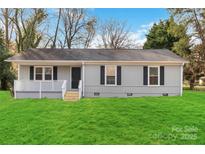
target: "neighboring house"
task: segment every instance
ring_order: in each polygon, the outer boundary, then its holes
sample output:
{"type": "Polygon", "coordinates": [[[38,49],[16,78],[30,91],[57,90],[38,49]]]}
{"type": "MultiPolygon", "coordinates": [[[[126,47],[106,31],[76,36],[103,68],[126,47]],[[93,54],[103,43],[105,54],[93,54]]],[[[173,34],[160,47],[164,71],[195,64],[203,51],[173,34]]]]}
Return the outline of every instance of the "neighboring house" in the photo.
{"type": "Polygon", "coordinates": [[[186,61],[169,50],[152,50],[122,49],[118,50],[108,49],[45,49],[36,48],[38,49],[31,49],[8,59],[6,61],[18,64],[18,80],[14,80],[14,90],[15,98],[55,98],[76,99],[82,97],[127,97],[150,96],[173,96],[182,95],[183,71],[183,66],[186,61]]]}

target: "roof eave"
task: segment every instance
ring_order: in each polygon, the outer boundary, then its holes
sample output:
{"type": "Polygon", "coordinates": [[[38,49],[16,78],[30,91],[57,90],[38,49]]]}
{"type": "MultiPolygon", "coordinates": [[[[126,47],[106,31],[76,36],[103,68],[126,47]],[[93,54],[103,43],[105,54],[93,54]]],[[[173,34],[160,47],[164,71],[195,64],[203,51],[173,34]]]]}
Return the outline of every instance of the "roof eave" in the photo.
{"type": "Polygon", "coordinates": [[[16,60],[8,59],[3,61],[10,62],[18,63],[25,62],[60,62],[58,63],[65,62],[97,62],[95,63],[104,62],[122,62],[137,63],[183,63],[181,64],[189,63],[189,61],[182,61],[184,60],[180,61],[137,61],[129,60],[131,61],[125,60],[16,60]]]}

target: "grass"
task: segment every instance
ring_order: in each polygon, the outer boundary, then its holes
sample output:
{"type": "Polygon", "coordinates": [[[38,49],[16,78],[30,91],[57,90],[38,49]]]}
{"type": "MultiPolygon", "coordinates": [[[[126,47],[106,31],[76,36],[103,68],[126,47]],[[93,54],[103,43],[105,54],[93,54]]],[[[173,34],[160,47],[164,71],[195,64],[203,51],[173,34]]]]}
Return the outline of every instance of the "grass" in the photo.
{"type": "Polygon", "coordinates": [[[185,91],[183,97],[153,97],[131,98],[124,99],[122,98],[110,98],[82,99],[78,102],[65,102],[61,100],[41,99],[43,100],[33,99],[25,99],[17,100],[13,99],[7,91],[0,91],[0,144],[205,144],[205,92],[201,92],[185,91]]]}

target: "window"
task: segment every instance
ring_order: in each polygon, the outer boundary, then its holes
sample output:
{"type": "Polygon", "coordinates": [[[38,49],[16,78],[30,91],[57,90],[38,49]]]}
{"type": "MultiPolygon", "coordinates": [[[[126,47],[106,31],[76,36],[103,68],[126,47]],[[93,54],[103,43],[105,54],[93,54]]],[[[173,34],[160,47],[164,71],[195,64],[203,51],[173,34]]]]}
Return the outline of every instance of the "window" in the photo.
{"type": "Polygon", "coordinates": [[[149,85],[159,85],[159,67],[149,67],[149,85]]]}
{"type": "Polygon", "coordinates": [[[106,78],[105,76],[106,82],[106,84],[109,85],[115,85],[116,83],[116,66],[106,66],[106,70],[105,74],[106,78]]]}
{"type": "Polygon", "coordinates": [[[42,77],[43,72],[43,68],[41,67],[36,67],[35,70],[35,80],[42,80],[42,79],[43,75],[42,77]]]}
{"type": "Polygon", "coordinates": [[[37,66],[39,67],[35,67],[35,80],[52,80],[53,68],[51,67],[43,67],[37,66]]]}
{"type": "Polygon", "coordinates": [[[45,80],[52,80],[52,68],[50,67],[45,67],[45,80]]]}

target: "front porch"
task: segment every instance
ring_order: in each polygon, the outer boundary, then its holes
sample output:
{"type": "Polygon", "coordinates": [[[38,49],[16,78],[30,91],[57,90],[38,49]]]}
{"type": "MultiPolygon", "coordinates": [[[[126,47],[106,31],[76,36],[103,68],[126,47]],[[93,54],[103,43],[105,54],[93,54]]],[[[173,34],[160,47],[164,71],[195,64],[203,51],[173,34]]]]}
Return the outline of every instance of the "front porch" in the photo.
{"type": "Polygon", "coordinates": [[[69,90],[67,82],[69,81],[65,80],[59,80],[53,81],[55,80],[49,81],[39,81],[21,80],[14,80],[14,97],[17,98],[57,98],[61,98],[65,100],[77,100],[81,98],[82,96],[82,80],[79,80],[78,87],[79,88],[75,89],[69,90]]]}
{"type": "Polygon", "coordinates": [[[83,95],[83,89],[84,69],[84,65],[82,62],[74,63],[55,63],[55,65],[49,62],[49,63],[42,61],[43,62],[39,62],[39,64],[35,63],[22,63],[18,65],[18,80],[14,80],[14,97],[17,98],[60,98],[66,100],[74,100],[80,99],[83,95]]]}

